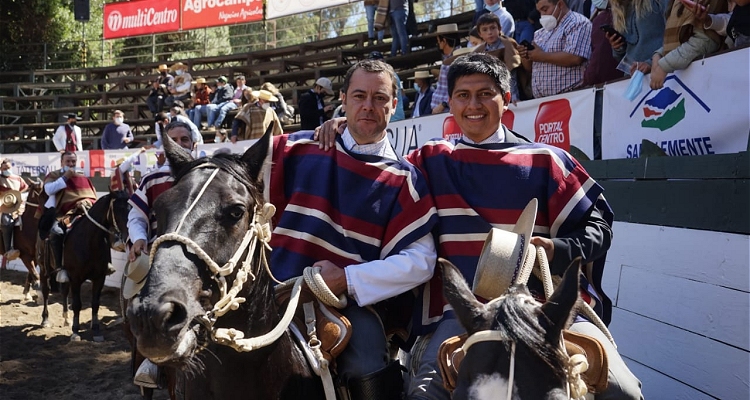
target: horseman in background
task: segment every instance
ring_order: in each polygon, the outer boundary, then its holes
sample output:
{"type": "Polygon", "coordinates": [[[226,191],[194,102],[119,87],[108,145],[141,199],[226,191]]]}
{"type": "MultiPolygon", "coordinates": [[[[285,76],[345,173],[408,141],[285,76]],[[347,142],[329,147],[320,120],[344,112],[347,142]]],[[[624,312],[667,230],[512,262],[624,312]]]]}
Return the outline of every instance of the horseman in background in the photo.
{"type": "Polygon", "coordinates": [[[13,237],[15,228],[21,226],[21,216],[25,209],[25,203],[20,194],[28,190],[28,186],[24,180],[19,176],[12,173],[10,160],[4,159],[0,163],[0,212],[2,213],[0,217],[0,228],[2,231],[2,241],[4,246],[3,267],[5,267],[7,261],[11,261],[17,258],[20,254],[19,250],[15,249],[13,243],[13,237]]]}
{"type": "Polygon", "coordinates": [[[110,191],[126,191],[130,196],[134,193],[137,187],[131,171],[133,163],[135,162],[146,149],[142,147],[137,151],[126,157],[118,159],[115,163],[116,166],[110,178],[110,191]]]}
{"type": "Polygon", "coordinates": [[[44,240],[48,238],[53,251],[56,267],[59,271],[57,275],[57,281],[63,283],[69,281],[63,265],[63,244],[68,225],[73,221],[75,217],[81,214],[83,208],[89,209],[97,199],[96,191],[91,181],[80,171],[76,170],[77,155],[70,151],[64,151],[61,156],[62,169],[50,172],[44,179],[44,190],[40,199],[40,207],[37,212],[39,219],[39,237],[44,240]]]}
{"type": "MultiPolygon", "coordinates": [[[[157,169],[146,174],[141,178],[140,185],[130,198],[131,210],[128,216],[128,231],[131,245],[128,256],[129,262],[133,262],[144,252],[148,254],[148,245],[156,239],[156,216],[152,211],[153,205],[158,196],[171,187],[174,180],[168,163],[163,152],[157,151],[157,169]]],[[[165,133],[187,152],[191,152],[194,145],[191,126],[185,122],[179,120],[169,123],[164,129],[165,133]]],[[[156,388],[158,377],[157,366],[147,359],[138,368],[134,375],[134,384],[148,388],[156,388]]],[[[123,293],[124,298],[128,299],[136,293],[129,294],[123,293]]]]}

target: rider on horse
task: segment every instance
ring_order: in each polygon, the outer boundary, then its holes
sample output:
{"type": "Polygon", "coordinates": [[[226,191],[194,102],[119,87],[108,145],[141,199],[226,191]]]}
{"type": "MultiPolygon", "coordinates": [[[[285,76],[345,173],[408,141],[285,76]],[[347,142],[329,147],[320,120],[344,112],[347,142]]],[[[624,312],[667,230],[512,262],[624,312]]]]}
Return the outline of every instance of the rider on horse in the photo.
{"type": "MultiPolygon", "coordinates": [[[[156,216],[152,211],[152,207],[156,198],[171,187],[174,179],[164,153],[160,151],[157,155],[157,169],[146,174],[142,177],[138,189],[132,194],[129,202],[132,207],[128,217],[128,224],[129,242],[132,243],[128,258],[131,263],[143,252],[148,253],[148,245],[156,239],[156,216]]],[[[166,134],[189,153],[193,148],[193,141],[191,135],[191,126],[181,121],[175,121],[165,127],[166,134]]],[[[156,387],[156,365],[146,359],[139,367],[134,377],[134,384],[146,387],[156,387]]]]}
{"type": "Polygon", "coordinates": [[[312,138],[313,132],[302,132],[287,136],[275,136],[269,156],[272,165],[268,186],[270,202],[277,208],[271,242],[271,269],[277,278],[284,280],[302,275],[306,266],[321,267],[321,276],[335,296],[349,295],[348,305],[339,311],[351,321],[352,338],[336,361],[340,385],[345,387],[351,400],[400,398],[403,388],[401,368],[397,362],[389,362],[387,339],[377,309],[384,302],[411,290],[427,281],[432,275],[436,258],[434,241],[430,232],[437,218],[425,181],[417,170],[397,156],[388,141],[385,128],[397,105],[395,72],[389,65],[381,61],[363,60],[348,70],[343,86],[343,101],[349,125],[333,151],[323,152],[312,138]]]}
{"type": "Polygon", "coordinates": [[[12,173],[11,168],[11,164],[9,160],[5,159],[0,162],[0,214],[0,229],[2,229],[2,241],[4,246],[3,265],[8,261],[16,259],[20,254],[19,250],[15,249],[13,243],[14,228],[21,225],[21,217],[25,208],[25,203],[19,194],[28,190],[28,186],[24,180],[19,176],[12,173]]]}
{"type": "Polygon", "coordinates": [[[118,159],[115,163],[116,167],[110,179],[110,191],[125,191],[130,195],[132,195],[137,187],[132,175],[131,170],[133,164],[146,149],[142,147],[137,151],[127,157],[118,159]]]}
{"type": "Polygon", "coordinates": [[[56,268],[60,270],[57,275],[57,282],[67,282],[68,278],[63,265],[63,245],[65,233],[69,224],[81,213],[83,208],[89,209],[97,199],[96,190],[91,181],[79,171],[76,170],[77,155],[71,151],[64,151],[61,156],[62,169],[50,172],[44,179],[44,191],[40,199],[40,205],[36,215],[40,217],[39,224],[39,235],[43,240],[48,238],[54,255],[56,268]]]}

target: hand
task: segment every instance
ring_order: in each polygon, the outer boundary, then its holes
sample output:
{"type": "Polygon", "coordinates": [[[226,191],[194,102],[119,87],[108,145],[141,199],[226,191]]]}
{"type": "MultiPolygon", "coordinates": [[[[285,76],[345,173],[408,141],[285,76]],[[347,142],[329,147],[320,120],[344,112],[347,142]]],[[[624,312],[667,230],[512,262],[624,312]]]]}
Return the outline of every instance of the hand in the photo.
{"type": "Polygon", "coordinates": [[[534,45],[534,49],[530,50],[526,49],[526,57],[528,60],[535,61],[541,61],[542,58],[545,53],[545,51],[540,48],[536,43],[531,43],[534,45]]]}
{"type": "Polygon", "coordinates": [[[128,142],[129,144],[132,140],[131,138],[125,137],[122,141],[127,144],[128,142]]]}
{"type": "Polygon", "coordinates": [[[321,267],[321,276],[329,288],[337,297],[348,292],[348,286],[344,269],[337,266],[330,261],[326,260],[322,260],[313,264],[313,266],[321,267]]]}
{"type": "Polygon", "coordinates": [[[146,244],[145,240],[141,239],[138,239],[133,245],[130,250],[129,255],[128,257],[130,262],[131,262],[135,261],[136,257],[140,255],[143,251],[145,251],[146,244]]]}
{"type": "Polygon", "coordinates": [[[612,48],[612,49],[617,50],[621,49],[625,44],[624,38],[622,36],[611,34],[605,32],[605,36],[609,42],[612,48]]]}
{"type": "Polygon", "coordinates": [[[519,55],[524,59],[528,59],[528,52],[527,48],[523,45],[516,43],[514,46],[519,55]]]}
{"type": "Polygon", "coordinates": [[[534,236],[530,239],[530,243],[538,247],[542,247],[545,251],[548,261],[552,262],[554,255],[554,242],[550,239],[542,237],[534,236]]]}
{"type": "Polygon", "coordinates": [[[444,112],[445,108],[442,104],[439,104],[432,109],[432,114],[439,114],[444,112]]]}
{"type": "Polygon", "coordinates": [[[68,179],[72,177],[76,174],[75,169],[76,168],[69,168],[63,175],[64,177],[68,179]]]}
{"type": "Polygon", "coordinates": [[[329,105],[324,106],[324,111],[327,112],[334,110],[335,107],[333,105],[329,104],[329,105]]]}
{"type": "Polygon", "coordinates": [[[233,144],[237,142],[237,136],[231,136],[230,140],[233,144]]]}
{"type": "Polygon", "coordinates": [[[325,122],[320,126],[316,128],[313,138],[314,140],[318,140],[320,149],[327,151],[335,146],[335,138],[337,134],[343,134],[344,131],[347,125],[346,118],[341,117],[339,118],[334,118],[325,122]]]}
{"type": "Polygon", "coordinates": [[[706,7],[696,2],[693,7],[686,6],[686,8],[694,14],[694,17],[703,27],[710,26],[712,22],[711,17],[708,13],[706,7]]]}
{"type": "Polygon", "coordinates": [[[664,85],[664,83],[667,73],[659,66],[658,62],[662,57],[658,55],[654,55],[652,62],[650,80],[650,89],[655,90],[661,89],[664,85]]]}
{"type": "Polygon", "coordinates": [[[651,66],[647,63],[643,62],[636,62],[631,65],[630,74],[632,76],[636,70],[640,70],[644,75],[649,74],[651,70],[651,66]]]}

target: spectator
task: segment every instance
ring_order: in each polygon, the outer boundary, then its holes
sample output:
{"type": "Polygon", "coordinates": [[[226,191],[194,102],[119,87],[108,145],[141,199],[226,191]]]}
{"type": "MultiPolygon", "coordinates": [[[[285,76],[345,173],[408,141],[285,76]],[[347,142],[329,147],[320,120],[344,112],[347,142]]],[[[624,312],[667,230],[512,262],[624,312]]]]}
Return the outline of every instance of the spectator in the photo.
{"type": "MultiPolygon", "coordinates": [[[[227,83],[227,78],[223,76],[216,79],[216,89],[210,104],[207,105],[205,112],[208,118],[217,111],[218,107],[232,100],[234,87],[227,83]]],[[[209,119],[207,129],[212,130],[216,130],[209,119]]]]}
{"type": "Polygon", "coordinates": [[[733,41],[728,45],[733,48],[738,48],[750,46],[750,1],[746,0],[741,0],[737,2],[730,1],[729,5],[731,13],[712,14],[708,14],[706,9],[698,7],[690,9],[696,16],[697,20],[703,23],[704,29],[710,29],[715,31],[722,36],[727,35],[733,41]]]}
{"type": "MultiPolygon", "coordinates": [[[[457,24],[445,24],[437,26],[436,33],[436,38],[439,50],[442,56],[443,61],[451,57],[460,40],[461,34],[459,33],[457,24]]],[[[440,68],[437,85],[432,98],[431,104],[432,110],[432,114],[437,114],[449,111],[448,102],[447,72],[449,68],[448,64],[443,63],[440,68]]]]}
{"type": "Polygon", "coordinates": [[[120,110],[114,110],[112,117],[112,122],[106,125],[103,131],[101,141],[101,148],[104,150],[114,150],[127,148],[129,143],[133,142],[133,134],[129,125],[124,123],[124,113],[120,110]]]}
{"type": "Polygon", "coordinates": [[[176,77],[174,78],[173,85],[168,88],[170,94],[165,101],[166,106],[171,108],[175,101],[185,101],[189,99],[191,94],[190,90],[192,86],[192,76],[188,71],[188,67],[181,62],[177,62],[169,69],[175,73],[176,77]]]}
{"type": "MultiPolygon", "coordinates": [[[[379,0],[365,0],[364,3],[365,8],[368,27],[368,45],[373,47],[376,33],[376,31],[374,27],[375,15],[379,0]]],[[[384,34],[385,30],[379,29],[381,30],[377,30],[377,40],[378,44],[383,44],[384,34]]]]}
{"type": "Polygon", "coordinates": [[[271,123],[273,126],[272,135],[275,136],[283,134],[280,122],[274,110],[270,108],[270,104],[279,100],[267,90],[253,91],[246,88],[244,95],[248,102],[243,106],[234,119],[231,134],[231,142],[235,143],[239,140],[249,140],[261,138],[271,123]]]}
{"type": "Polygon", "coordinates": [[[212,92],[211,88],[206,83],[205,78],[200,77],[195,82],[195,90],[191,107],[188,113],[191,120],[200,130],[201,124],[202,116],[207,115],[208,106],[211,102],[210,99],[212,92]]]}
{"type": "Polygon", "coordinates": [[[203,139],[199,129],[190,119],[187,114],[184,110],[184,106],[181,101],[176,101],[173,105],[170,110],[170,122],[180,121],[186,123],[191,129],[191,139],[194,144],[203,144],[203,139]]]}
{"type": "MultiPolygon", "coordinates": [[[[652,58],[650,87],[654,90],[662,88],[667,74],[678,70],[687,68],[692,61],[700,57],[708,55],[718,50],[724,40],[716,31],[704,29],[703,25],[696,20],[695,15],[681,1],[672,1],[668,14],[664,36],[663,47],[656,50],[652,58]]],[[[726,13],[728,9],[727,0],[708,0],[700,3],[706,8],[708,14],[726,13]]]]}
{"type": "Polygon", "coordinates": [[[591,45],[591,55],[586,69],[584,73],[583,86],[591,86],[600,84],[623,77],[623,71],[617,70],[618,62],[613,55],[612,48],[605,32],[598,28],[604,25],[612,25],[612,13],[607,0],[593,0],[593,4],[595,8],[592,18],[591,45]]]}
{"type": "Polygon", "coordinates": [[[535,31],[541,28],[538,22],[539,18],[539,13],[536,9],[534,0],[509,0],[504,2],[504,5],[513,18],[515,23],[515,31],[513,37],[518,44],[524,41],[533,42],[535,31]]]}
{"type": "MultiPolygon", "coordinates": [[[[405,97],[403,94],[403,86],[400,77],[396,73],[395,77],[397,89],[397,99],[398,101],[396,105],[395,111],[388,122],[392,122],[399,121],[405,119],[404,104],[408,104],[408,101],[404,101],[405,97]]],[[[375,60],[379,60],[384,61],[384,58],[381,52],[377,51],[373,51],[368,55],[368,59],[375,60]]]]}
{"type": "MultiPolygon", "coordinates": [[[[608,34],[606,35],[617,61],[623,61],[626,67],[625,72],[630,75],[635,71],[636,67],[647,75],[651,69],[651,61],[653,53],[663,45],[663,41],[665,25],[665,12],[669,0],[611,0],[612,27],[623,36],[608,34]]],[[[594,23],[593,29],[598,31],[602,24],[594,23]]]]}
{"type": "Polygon", "coordinates": [[[508,70],[511,71],[511,87],[512,101],[520,101],[517,79],[517,75],[514,70],[521,65],[521,59],[516,48],[516,41],[500,32],[500,19],[494,14],[488,13],[481,16],[477,22],[477,29],[485,44],[478,47],[475,51],[484,52],[494,56],[504,62],[508,70]]]}
{"type": "Polygon", "coordinates": [[[513,37],[515,32],[515,24],[513,16],[503,7],[500,0],[485,0],[485,7],[481,12],[475,13],[473,25],[478,25],[479,18],[484,15],[491,13],[495,15],[499,18],[502,32],[505,35],[509,37],[513,37]]]}
{"type": "Polygon", "coordinates": [[[402,55],[410,53],[409,40],[407,29],[407,19],[409,10],[407,0],[389,0],[389,13],[391,20],[391,26],[390,28],[392,37],[391,52],[391,56],[395,56],[400,49],[402,55]]]}
{"type": "Polygon", "coordinates": [[[534,49],[530,50],[520,44],[517,48],[522,58],[524,68],[532,74],[531,84],[534,98],[539,98],[553,95],[573,90],[580,86],[583,80],[583,75],[591,50],[591,22],[582,15],[568,9],[566,0],[537,0],[536,5],[538,10],[541,15],[540,22],[543,28],[535,32],[534,39],[534,49]]]}
{"type": "MultiPolygon", "coordinates": [[[[344,103],[340,103],[334,110],[332,114],[332,118],[340,118],[345,117],[345,110],[343,104],[344,103]]],[[[338,101],[342,102],[345,95],[344,91],[343,90],[339,90],[339,96],[338,101]]]]}
{"type": "Polygon", "coordinates": [[[331,112],[335,108],[331,105],[325,105],[324,98],[333,95],[332,82],[327,78],[321,76],[315,83],[312,89],[300,96],[298,105],[301,122],[301,130],[312,130],[319,126],[329,118],[327,113],[331,112]]]}
{"type": "Polygon", "coordinates": [[[152,81],[152,85],[147,100],[147,106],[154,116],[155,115],[163,110],[165,100],[169,94],[169,90],[173,85],[174,78],[168,73],[169,69],[166,64],[161,64],[158,68],[160,75],[159,77],[152,81]]]}
{"type": "Polygon", "coordinates": [[[264,90],[269,91],[274,97],[278,99],[277,101],[269,103],[271,108],[275,111],[279,120],[281,121],[282,125],[289,124],[290,120],[294,114],[294,109],[286,103],[284,97],[276,87],[270,82],[266,82],[261,85],[261,89],[264,90]]]}
{"type": "Polygon", "coordinates": [[[179,121],[184,123],[190,127],[191,135],[191,141],[195,144],[203,143],[202,136],[195,125],[185,116],[181,115],[179,111],[173,107],[172,111],[175,115],[174,117],[168,113],[163,112],[159,112],[155,118],[155,128],[156,140],[152,145],[157,148],[162,148],[162,134],[170,123],[174,121],[179,121]],[[199,139],[199,143],[195,141],[199,139]]]}
{"type": "Polygon", "coordinates": [[[476,47],[482,44],[484,44],[484,42],[479,34],[478,30],[476,26],[475,26],[470,30],[469,35],[469,37],[467,47],[472,48],[476,47]]]}
{"type": "Polygon", "coordinates": [[[418,92],[412,109],[412,118],[416,118],[422,116],[430,115],[432,111],[431,106],[431,102],[434,91],[431,83],[432,75],[427,71],[416,71],[414,77],[414,89],[418,92]]]}
{"type": "Polygon", "coordinates": [[[81,134],[81,130],[76,123],[82,119],[74,113],[72,113],[67,115],[67,123],[58,127],[53,137],[53,143],[55,146],[57,151],[62,152],[71,152],[82,151],[81,134]]]}
{"type": "Polygon", "coordinates": [[[208,109],[208,129],[214,131],[218,129],[224,121],[226,115],[229,111],[237,109],[242,103],[242,93],[247,86],[245,86],[245,76],[240,75],[235,78],[236,85],[232,99],[215,104],[217,105],[208,109]]]}

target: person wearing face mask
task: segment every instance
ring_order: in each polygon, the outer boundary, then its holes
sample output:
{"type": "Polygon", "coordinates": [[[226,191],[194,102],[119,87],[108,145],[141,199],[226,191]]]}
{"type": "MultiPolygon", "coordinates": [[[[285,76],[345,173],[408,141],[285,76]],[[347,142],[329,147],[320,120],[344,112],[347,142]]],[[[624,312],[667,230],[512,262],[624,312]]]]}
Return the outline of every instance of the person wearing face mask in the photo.
{"type": "Polygon", "coordinates": [[[77,125],[77,121],[82,119],[74,113],[66,115],[67,123],[58,127],[53,136],[53,142],[58,152],[72,151],[70,152],[82,151],[81,130],[77,125]]]}
{"type": "Polygon", "coordinates": [[[133,134],[129,125],[124,122],[124,113],[120,110],[114,110],[112,118],[112,122],[106,125],[103,131],[101,141],[101,148],[104,150],[114,150],[127,148],[129,143],[133,142],[133,134]]]}
{"type": "Polygon", "coordinates": [[[13,243],[13,237],[16,229],[20,230],[21,222],[20,216],[24,213],[25,207],[25,202],[20,193],[28,191],[28,186],[24,180],[19,176],[12,173],[11,166],[11,162],[4,158],[0,163],[0,228],[2,231],[2,239],[1,243],[3,247],[1,254],[3,254],[3,269],[7,262],[16,259],[20,254],[19,250],[15,249],[13,243]]]}
{"type": "Polygon", "coordinates": [[[247,89],[243,94],[248,100],[236,116],[233,122],[232,130],[230,139],[233,144],[240,140],[249,140],[261,138],[271,124],[273,124],[272,133],[274,136],[283,134],[280,122],[274,110],[270,108],[270,104],[279,100],[270,91],[264,90],[254,91],[247,89]]]}
{"type": "Polygon", "coordinates": [[[480,17],[485,14],[490,13],[494,14],[499,18],[502,32],[505,36],[513,37],[515,32],[515,21],[513,17],[509,12],[502,4],[501,0],[485,0],[485,5],[483,9],[475,13],[473,21],[473,25],[476,26],[480,17]]]}
{"type": "Polygon", "coordinates": [[[583,86],[591,86],[600,84],[620,78],[624,75],[623,72],[617,69],[618,63],[612,53],[612,48],[606,33],[598,28],[604,25],[612,25],[612,13],[608,0],[593,0],[592,2],[595,9],[591,19],[592,23],[591,42],[591,55],[586,69],[584,75],[583,86]]]}
{"type": "Polygon", "coordinates": [[[434,90],[431,84],[432,76],[429,71],[416,71],[414,77],[409,79],[414,79],[414,88],[417,92],[417,96],[413,105],[412,112],[412,118],[416,118],[422,116],[431,115],[432,112],[431,105],[434,90]]]}
{"type": "Polygon", "coordinates": [[[169,74],[169,68],[165,63],[158,66],[159,76],[151,82],[151,87],[146,101],[149,109],[153,115],[155,115],[163,110],[165,100],[169,95],[169,88],[173,87],[174,77],[169,74]]]}
{"type": "Polygon", "coordinates": [[[534,33],[533,49],[529,50],[526,46],[518,44],[517,48],[522,58],[522,63],[525,70],[532,73],[531,86],[534,98],[540,98],[570,91],[579,87],[583,80],[583,76],[591,51],[591,34],[592,24],[586,17],[569,9],[565,0],[537,0],[536,7],[540,14],[540,23],[543,27],[534,33]]]}
{"type": "Polygon", "coordinates": [[[188,71],[188,67],[181,62],[177,62],[169,69],[175,72],[175,76],[173,86],[168,89],[170,95],[165,100],[166,107],[171,107],[175,101],[185,101],[191,98],[192,76],[188,71]]]}
{"type": "Polygon", "coordinates": [[[302,130],[310,130],[314,129],[330,118],[330,114],[335,107],[330,104],[326,105],[324,100],[326,96],[331,96],[334,94],[331,81],[327,78],[321,77],[315,83],[312,89],[301,95],[298,102],[298,112],[300,116],[302,130]]]}
{"type": "Polygon", "coordinates": [[[448,102],[447,72],[450,66],[445,61],[451,57],[459,44],[462,35],[458,28],[457,24],[444,24],[437,27],[436,32],[437,48],[441,55],[443,63],[441,65],[437,84],[431,100],[432,114],[437,114],[449,111],[448,102]]]}

